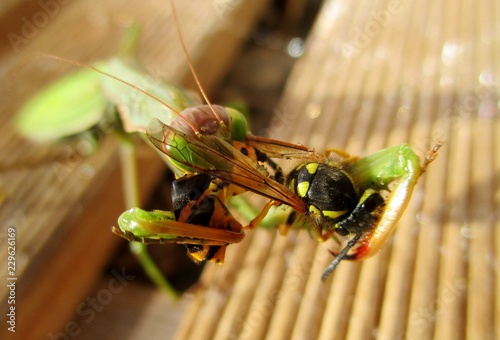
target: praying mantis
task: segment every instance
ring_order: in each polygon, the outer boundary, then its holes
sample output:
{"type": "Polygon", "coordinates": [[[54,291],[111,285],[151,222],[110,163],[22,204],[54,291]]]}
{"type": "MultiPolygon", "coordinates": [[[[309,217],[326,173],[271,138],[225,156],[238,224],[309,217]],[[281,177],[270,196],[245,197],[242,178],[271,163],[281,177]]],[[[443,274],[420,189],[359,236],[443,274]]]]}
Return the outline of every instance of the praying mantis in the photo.
{"type": "MultiPolygon", "coordinates": [[[[272,210],[279,216],[272,221],[283,233],[292,228],[307,229],[319,242],[334,238],[340,247],[333,251],[335,257],[321,277],[325,281],[343,259],[366,259],[381,249],[391,235],[410,200],[413,189],[429,164],[436,158],[441,142],[430,149],[423,162],[409,145],[403,144],[385,149],[363,158],[353,157],[343,151],[331,149],[321,153],[301,145],[252,135],[244,116],[234,109],[213,105],[197,81],[206,105],[190,92],[169,84],[143,81],[149,76],[119,58],[90,65],[70,61],[83,68],[51,85],[41,92],[20,111],[17,125],[22,133],[36,139],[57,139],[84,131],[99,123],[102,118],[117,111],[116,120],[120,135],[139,134],[154,146],[177,177],[173,185],[173,211],[145,211],[136,207],[123,213],[112,231],[138,246],[137,255],[146,258],[145,243],[178,243],[185,244],[192,259],[199,262],[207,260],[222,264],[227,246],[242,241],[245,228],[250,229],[260,224],[272,210]],[[228,208],[230,198],[250,191],[268,199],[268,204],[245,226],[235,218],[228,208]],[[299,165],[287,174],[274,162],[275,158],[298,161],[299,165]],[[86,104],[68,114],[67,106],[74,106],[75,98],[86,104]],[[52,107],[53,96],[64,99],[59,107],[52,107]],[[48,120],[40,121],[41,111],[52,113],[48,120]]],[[[179,38],[194,77],[197,78],[179,30],[179,38]]],[[[143,260],[148,272],[155,272],[154,264],[147,260],[143,260]]],[[[169,285],[158,278],[154,282],[164,287],[169,285]]]]}

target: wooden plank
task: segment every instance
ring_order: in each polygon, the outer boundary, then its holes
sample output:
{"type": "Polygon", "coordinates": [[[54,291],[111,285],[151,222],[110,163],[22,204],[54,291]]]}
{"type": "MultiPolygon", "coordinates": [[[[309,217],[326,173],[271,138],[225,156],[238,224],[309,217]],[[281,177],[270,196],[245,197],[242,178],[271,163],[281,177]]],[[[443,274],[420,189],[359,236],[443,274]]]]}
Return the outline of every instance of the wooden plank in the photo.
{"type": "MultiPolygon", "coordinates": [[[[16,309],[16,336],[23,338],[40,338],[72,330],[72,323],[67,323],[75,313],[79,304],[86,300],[90,289],[97,281],[105,264],[120,240],[109,232],[123,208],[117,144],[113,138],[105,137],[98,153],[88,157],[79,153],[78,144],[68,144],[56,146],[40,145],[24,140],[14,132],[10,122],[14,113],[24,101],[38,91],[41,87],[62,74],[74,70],[73,66],[34,57],[37,52],[42,51],[82,61],[94,60],[112,55],[125,27],[133,21],[138,21],[144,27],[138,50],[138,58],[154,75],[166,78],[170,82],[186,82],[189,72],[176,35],[168,2],[157,0],[142,4],[111,0],[106,2],[91,1],[66,3],[60,6],[58,13],[28,36],[18,27],[15,33],[22,38],[19,43],[2,47],[0,72],[4,80],[0,92],[2,102],[0,154],[0,191],[2,199],[0,210],[2,238],[8,227],[16,228],[16,309]]],[[[264,6],[266,1],[242,1],[235,4],[207,3],[203,1],[190,1],[176,4],[186,41],[196,65],[211,65],[198,71],[205,88],[209,92],[221,77],[264,6]],[[213,49],[223,44],[224,48],[213,49]]],[[[140,171],[143,177],[140,184],[142,198],[149,196],[164,167],[156,155],[149,149],[141,149],[140,171]]],[[[0,293],[2,313],[7,309],[8,288],[3,284],[0,293]]],[[[0,270],[4,279],[7,275],[7,262],[1,261],[0,270]]],[[[20,13],[28,18],[43,10],[37,7],[35,13],[20,13]]],[[[2,326],[0,334],[14,335],[2,326]]],[[[2,258],[7,259],[6,251],[2,246],[2,258]]],[[[19,16],[19,26],[24,23],[19,16]]]]}
{"type": "Polygon", "coordinates": [[[422,156],[438,138],[446,143],[437,160],[423,177],[392,241],[374,258],[358,263],[343,262],[326,284],[320,283],[319,274],[331,259],[327,244],[318,244],[310,240],[307,233],[271,238],[272,244],[254,241],[264,239],[265,230],[254,231],[244,243],[229,247],[227,258],[231,268],[206,267],[201,283],[203,288],[195,296],[177,335],[177,339],[248,338],[392,339],[405,337],[430,339],[493,338],[498,334],[498,267],[495,262],[498,257],[498,185],[498,161],[499,92],[496,80],[500,73],[498,54],[500,43],[494,27],[500,19],[498,6],[490,2],[476,3],[470,0],[437,2],[427,1],[359,1],[331,0],[326,2],[308,40],[306,52],[294,68],[276,116],[269,125],[274,137],[323,149],[327,146],[341,147],[354,154],[364,155],[387,146],[408,141],[422,156]],[[255,254],[266,254],[264,263],[257,259],[255,254]],[[232,261],[238,261],[237,272],[233,272],[232,261]],[[206,321],[207,316],[223,316],[206,321]]]}

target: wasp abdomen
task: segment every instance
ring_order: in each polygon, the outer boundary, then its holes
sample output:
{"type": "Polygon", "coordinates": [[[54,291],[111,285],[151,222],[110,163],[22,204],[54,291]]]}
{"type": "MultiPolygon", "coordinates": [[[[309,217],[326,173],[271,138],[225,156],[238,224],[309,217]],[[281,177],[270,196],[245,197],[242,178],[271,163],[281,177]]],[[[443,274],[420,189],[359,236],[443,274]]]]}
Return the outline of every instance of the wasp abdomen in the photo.
{"type": "Polygon", "coordinates": [[[199,174],[192,176],[187,176],[180,178],[176,180],[172,183],[172,203],[176,218],[178,220],[180,213],[186,206],[190,201],[195,201],[199,199],[205,192],[209,186],[211,179],[209,175],[203,174],[199,174]]]}

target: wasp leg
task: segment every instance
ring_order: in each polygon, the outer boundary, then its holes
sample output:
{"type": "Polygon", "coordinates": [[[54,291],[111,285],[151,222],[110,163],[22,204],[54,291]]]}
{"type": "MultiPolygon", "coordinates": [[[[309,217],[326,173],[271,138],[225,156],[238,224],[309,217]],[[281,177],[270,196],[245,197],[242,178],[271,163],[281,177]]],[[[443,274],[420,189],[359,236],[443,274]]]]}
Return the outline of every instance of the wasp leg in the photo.
{"type": "Polygon", "coordinates": [[[267,164],[272,168],[274,172],[274,176],[270,176],[273,178],[279,183],[283,185],[285,181],[285,177],[282,169],[279,165],[269,158],[267,158],[266,161],[267,164]]]}
{"type": "Polygon", "coordinates": [[[279,203],[275,201],[271,200],[265,204],[263,208],[259,213],[245,228],[253,229],[259,226],[259,225],[266,216],[268,213],[271,207],[274,206],[279,205],[279,203]]]}
{"type": "Polygon", "coordinates": [[[285,177],[282,168],[278,164],[268,157],[268,155],[260,150],[256,147],[253,147],[243,143],[235,141],[233,141],[233,146],[237,149],[243,154],[253,160],[256,160],[259,164],[266,163],[274,171],[274,175],[270,177],[278,182],[278,183],[283,184],[285,180],[285,177]]]}
{"type": "Polygon", "coordinates": [[[297,220],[298,216],[296,211],[294,209],[289,215],[285,223],[278,226],[278,231],[281,236],[285,236],[287,235],[289,231],[297,220]]]}

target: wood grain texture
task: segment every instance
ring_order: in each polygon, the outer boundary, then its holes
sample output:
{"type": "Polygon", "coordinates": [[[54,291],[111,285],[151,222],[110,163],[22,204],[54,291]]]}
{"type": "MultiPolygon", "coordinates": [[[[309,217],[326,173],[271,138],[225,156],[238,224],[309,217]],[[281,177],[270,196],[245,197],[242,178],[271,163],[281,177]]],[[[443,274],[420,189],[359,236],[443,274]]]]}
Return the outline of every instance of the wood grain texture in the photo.
{"type": "MultiPolygon", "coordinates": [[[[421,179],[412,201],[389,244],[377,256],[362,262],[342,264],[324,285],[320,280],[321,271],[331,260],[328,243],[318,244],[304,232],[281,237],[267,230],[249,231],[243,243],[229,247],[224,266],[206,266],[197,293],[186,295],[180,304],[174,305],[159,292],[144,288],[133,282],[120,293],[113,296],[113,302],[89,323],[82,317],[74,319],[81,328],[81,337],[116,336],[122,338],[173,337],[177,327],[176,339],[313,339],[492,339],[500,337],[500,280],[498,266],[500,259],[499,187],[500,165],[500,121],[499,117],[500,37],[497,33],[500,20],[500,6],[492,1],[362,1],[330,0],[325,3],[307,43],[306,53],[294,67],[276,114],[269,127],[273,137],[322,149],[331,146],[344,149],[353,154],[365,155],[387,146],[408,142],[422,156],[438,138],[445,142],[439,156],[421,179]]],[[[31,263],[44,263],[47,259],[36,256],[53,250],[55,240],[74,233],[54,226],[70,226],[72,205],[66,207],[67,197],[76,197],[73,202],[90,202],[94,196],[68,179],[53,188],[54,178],[46,178],[47,166],[18,170],[2,174],[1,187],[4,199],[0,212],[2,223],[29,226],[19,237],[28,247],[22,251],[20,270],[29,276],[31,263]],[[51,200],[40,199],[48,191],[62,196],[49,195],[51,200]]],[[[107,287],[111,278],[104,278],[92,293],[69,282],[44,280],[34,275],[32,282],[41,283],[34,300],[46,307],[49,302],[59,309],[59,325],[75,312],[76,305],[107,287]],[[53,294],[57,283],[75,303],[66,305],[43,293],[47,286],[53,294]]],[[[0,142],[0,148],[16,147],[21,152],[1,161],[12,165],[20,159],[37,164],[37,160],[64,155],[64,149],[34,148],[17,139],[8,128],[1,125],[4,138],[0,142]]],[[[161,51],[170,40],[163,37],[159,45],[156,33],[146,33],[145,41],[153,42],[149,49],[142,49],[142,57],[153,71],[178,79],[186,76],[173,74],[177,64],[163,62],[161,51]]],[[[3,94],[2,122],[6,122],[11,111],[46,81],[46,76],[21,82],[22,89],[9,85],[3,94]],[[6,99],[19,96],[19,102],[6,99]]],[[[31,72],[18,67],[28,54],[3,59],[1,70],[11,84],[31,72]]],[[[82,35],[76,47],[58,46],[58,53],[85,60],[93,54],[87,46],[97,46],[82,35]]],[[[186,19],[188,47],[198,46],[197,38],[209,52],[211,40],[196,30],[200,21],[186,19]]],[[[89,181],[101,185],[112,157],[105,162],[98,156],[84,160],[97,171],[89,181]]],[[[97,282],[99,268],[87,271],[84,286],[97,282]]],[[[110,248],[95,244],[92,249],[103,255],[110,248]]],[[[65,267],[62,261],[51,267],[56,275],[65,267]]],[[[55,78],[58,72],[47,66],[43,70],[55,78]]],[[[84,269],[81,253],[74,251],[80,267],[84,269]]],[[[88,261],[103,263],[107,259],[102,255],[88,261]]],[[[88,218],[88,203],[78,205],[88,218]]],[[[107,140],[103,150],[113,150],[113,142],[107,140]]],[[[81,223],[90,224],[82,220],[74,231],[82,231],[81,223]]],[[[60,332],[61,327],[49,331],[60,332]]]]}
{"type": "Polygon", "coordinates": [[[438,158],[421,179],[413,198],[391,241],[377,256],[359,263],[343,262],[325,285],[320,282],[320,273],[330,260],[327,244],[313,242],[306,233],[288,235],[287,239],[265,235],[268,231],[256,230],[241,244],[229,247],[227,258],[238,262],[238,271],[231,274],[232,268],[207,267],[201,284],[205,288],[197,293],[177,334],[177,339],[221,339],[315,339],[452,339],[471,338],[492,339],[499,334],[498,246],[499,140],[498,80],[500,76],[499,50],[500,41],[496,31],[500,17],[500,6],[491,1],[358,1],[330,0],[325,3],[307,43],[306,53],[295,66],[275,117],[269,127],[275,137],[321,149],[330,146],[342,148],[353,154],[365,155],[387,146],[408,142],[422,156],[437,139],[446,142],[438,158]]]}
{"type": "MultiPolygon", "coordinates": [[[[109,231],[124,208],[121,186],[117,141],[110,137],[104,137],[99,152],[90,156],[81,154],[77,144],[43,145],[27,141],[15,133],[11,122],[14,112],[44,85],[66,73],[74,70],[74,66],[37,57],[35,53],[44,52],[86,62],[112,56],[125,29],[133,21],[140,22],[143,32],[138,49],[138,58],[153,76],[161,77],[172,83],[187,83],[189,71],[176,34],[168,0],[141,2],[105,1],[78,1],[58,2],[57,13],[51,16],[40,5],[29,12],[20,12],[17,18],[10,17],[11,31],[1,33],[14,33],[23,38],[20,43],[2,44],[0,73],[3,80],[0,90],[1,107],[0,146],[0,219],[3,239],[8,227],[15,227],[17,232],[17,292],[17,337],[37,339],[64,332],[80,304],[85,302],[120,240],[109,231]],[[29,35],[23,33],[23,17],[30,21],[42,12],[50,18],[29,35]]],[[[209,94],[223,74],[264,7],[266,1],[240,1],[230,5],[217,2],[191,1],[181,2],[176,5],[186,42],[205,88],[209,94]]],[[[149,197],[164,168],[162,162],[151,149],[139,148],[139,163],[142,179],[140,183],[141,198],[149,197]]],[[[1,311],[5,311],[8,291],[4,283],[0,291],[1,311]]],[[[0,271],[4,280],[7,273],[7,261],[0,261],[0,271]]],[[[6,249],[2,246],[1,257],[7,259],[6,249]]],[[[0,334],[8,333],[4,324],[0,329],[0,334]]]]}

